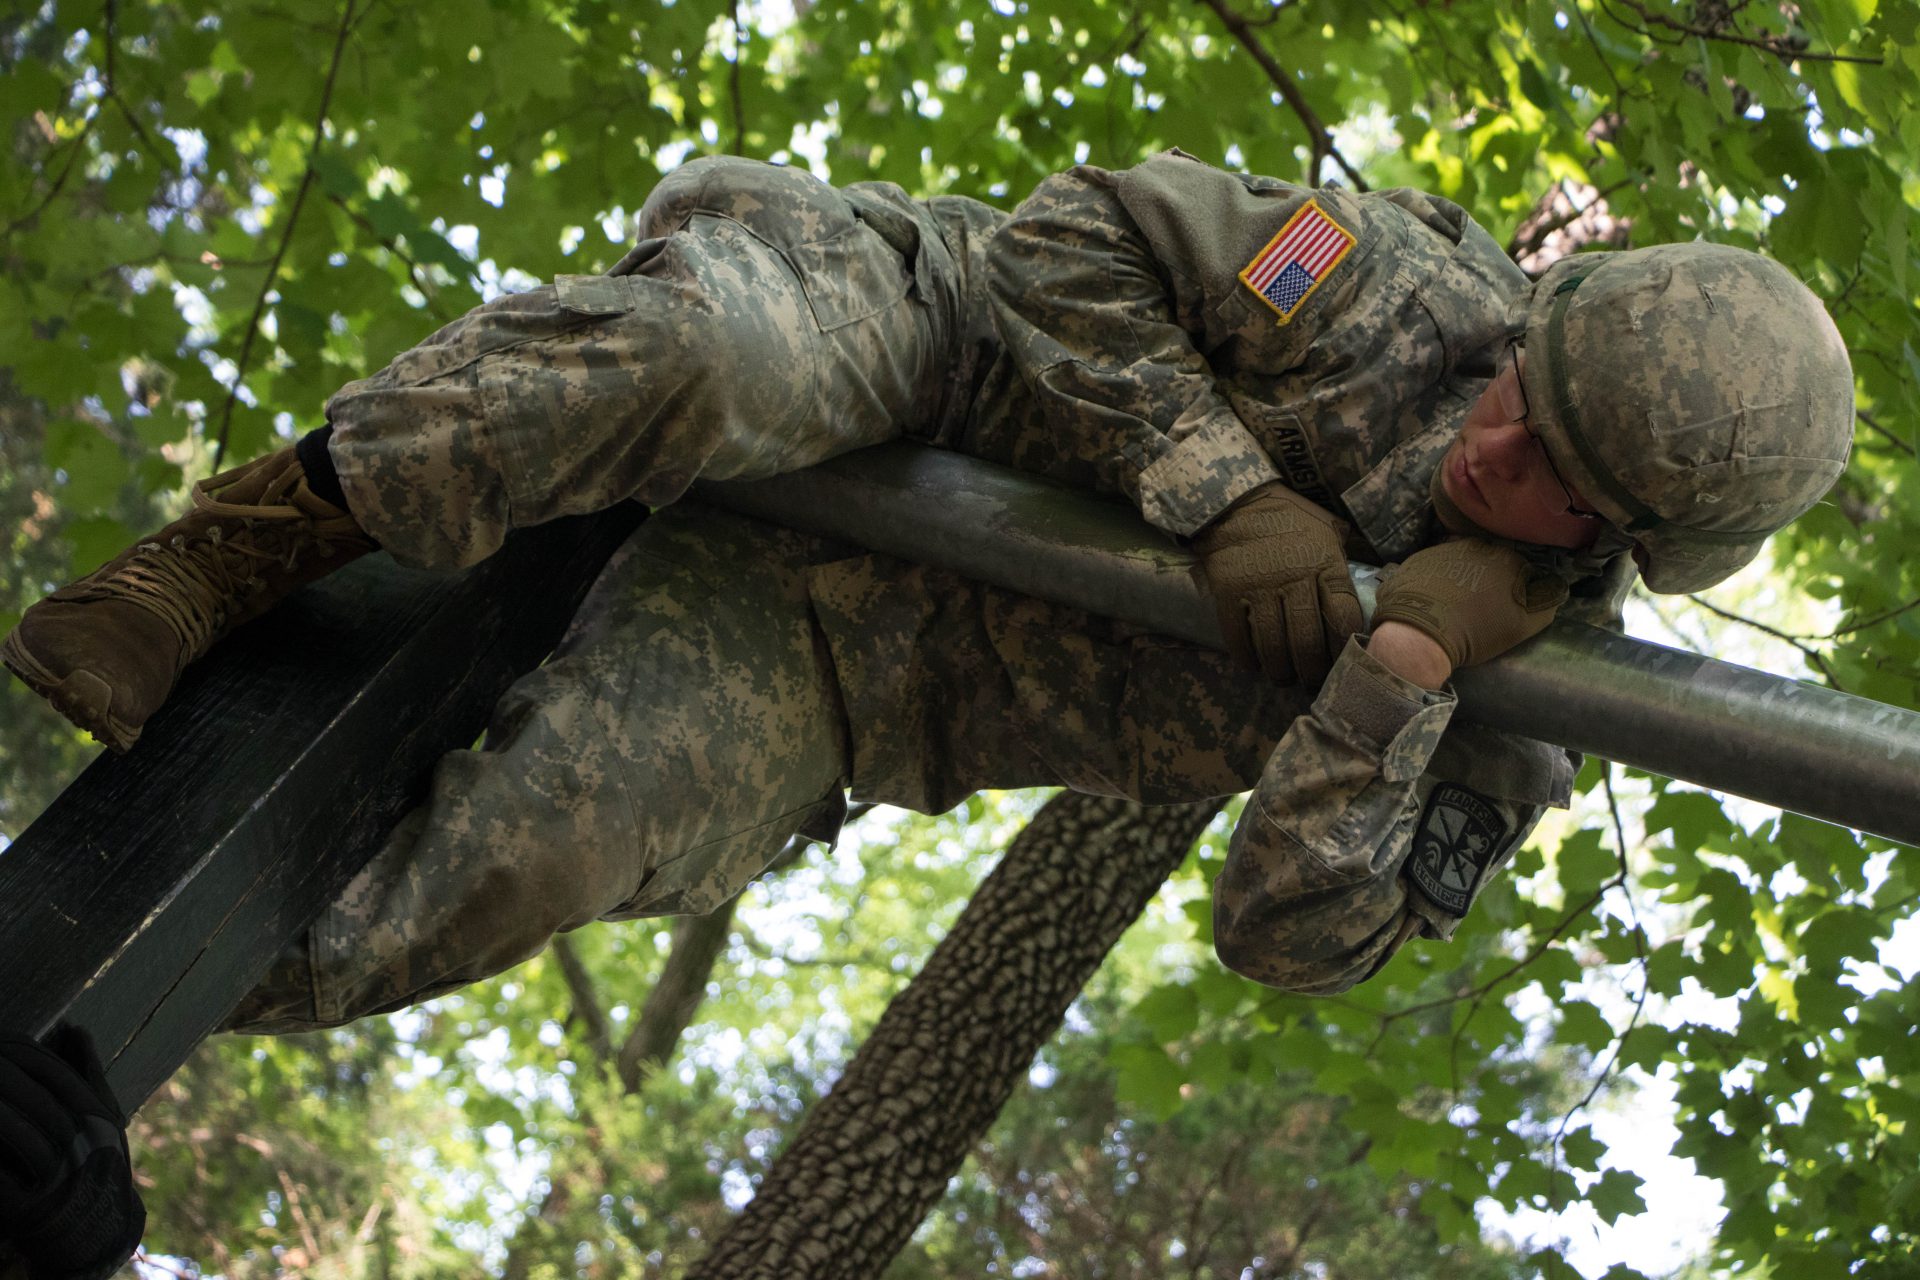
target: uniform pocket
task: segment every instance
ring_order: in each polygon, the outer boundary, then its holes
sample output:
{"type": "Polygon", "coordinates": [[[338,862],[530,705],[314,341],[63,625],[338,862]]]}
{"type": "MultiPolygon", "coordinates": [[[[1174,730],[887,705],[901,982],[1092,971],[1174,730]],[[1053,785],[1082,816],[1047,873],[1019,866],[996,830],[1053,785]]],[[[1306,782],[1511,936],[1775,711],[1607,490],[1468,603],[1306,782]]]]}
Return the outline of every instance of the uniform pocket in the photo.
{"type": "Polygon", "coordinates": [[[628,280],[596,276],[560,276],[554,284],[498,297],[475,309],[394,358],[373,381],[387,386],[418,386],[449,375],[488,357],[526,344],[568,338],[600,319],[628,312],[634,306],[628,280]]]}
{"type": "Polygon", "coordinates": [[[914,278],[901,255],[865,222],[856,220],[850,227],[827,239],[787,249],[819,327],[824,331],[831,331],[873,316],[902,301],[910,293],[914,278]]]}

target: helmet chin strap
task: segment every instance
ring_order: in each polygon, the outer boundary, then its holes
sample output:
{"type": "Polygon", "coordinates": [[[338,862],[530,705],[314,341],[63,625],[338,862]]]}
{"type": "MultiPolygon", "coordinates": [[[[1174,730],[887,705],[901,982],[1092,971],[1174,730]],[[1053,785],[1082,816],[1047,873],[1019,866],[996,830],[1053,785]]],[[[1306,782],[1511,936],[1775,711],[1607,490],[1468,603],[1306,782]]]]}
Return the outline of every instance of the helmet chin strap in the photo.
{"type": "Polygon", "coordinates": [[[1444,488],[1441,468],[1435,468],[1430,480],[1429,497],[1441,524],[1452,534],[1475,537],[1517,550],[1531,563],[1552,572],[1569,584],[1591,577],[1603,571],[1608,561],[1632,544],[1631,540],[1608,522],[1594,543],[1583,549],[1558,548],[1520,541],[1495,533],[1476,522],[1458,506],[1444,488]]]}

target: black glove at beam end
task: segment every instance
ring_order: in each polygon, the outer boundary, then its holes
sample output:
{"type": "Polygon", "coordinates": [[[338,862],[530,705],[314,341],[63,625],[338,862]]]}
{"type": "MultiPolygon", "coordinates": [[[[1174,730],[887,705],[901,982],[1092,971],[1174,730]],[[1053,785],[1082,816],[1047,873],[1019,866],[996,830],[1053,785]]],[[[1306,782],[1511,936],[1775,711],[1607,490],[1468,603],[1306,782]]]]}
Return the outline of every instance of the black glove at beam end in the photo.
{"type": "Polygon", "coordinates": [[[0,1250],[9,1245],[25,1261],[30,1280],[106,1280],[132,1256],[145,1227],[145,1211],[133,1182],[123,1114],[88,1032],[63,1023],[42,1043],[29,1036],[0,1031],[0,1250]]]}

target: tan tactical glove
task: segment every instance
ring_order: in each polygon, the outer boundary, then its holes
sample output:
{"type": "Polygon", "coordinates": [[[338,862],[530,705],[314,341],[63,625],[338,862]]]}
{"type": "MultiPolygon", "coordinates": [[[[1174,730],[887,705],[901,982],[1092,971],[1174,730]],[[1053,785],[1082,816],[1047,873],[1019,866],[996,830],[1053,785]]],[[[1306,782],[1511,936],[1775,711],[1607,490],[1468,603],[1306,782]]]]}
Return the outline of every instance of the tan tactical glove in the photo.
{"type": "Polygon", "coordinates": [[[1415,553],[1382,576],[1372,622],[1399,621],[1422,632],[1439,644],[1456,669],[1489,660],[1538,633],[1551,623],[1569,593],[1562,579],[1531,564],[1513,548],[1470,537],[1454,539],[1415,553]]]}
{"type": "Polygon", "coordinates": [[[1319,684],[1348,638],[1365,624],[1343,549],[1346,523],[1276,480],[1251,491],[1196,535],[1194,543],[1229,653],[1242,664],[1283,680],[1319,684]]]}

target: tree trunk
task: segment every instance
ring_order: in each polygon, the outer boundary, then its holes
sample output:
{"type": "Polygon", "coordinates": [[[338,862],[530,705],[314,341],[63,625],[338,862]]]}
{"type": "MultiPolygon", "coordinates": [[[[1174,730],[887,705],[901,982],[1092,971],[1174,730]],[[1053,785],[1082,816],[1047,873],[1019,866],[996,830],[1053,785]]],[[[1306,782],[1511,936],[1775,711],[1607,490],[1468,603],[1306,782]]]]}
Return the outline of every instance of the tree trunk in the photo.
{"type": "Polygon", "coordinates": [[[826,1280],[833,1276],[870,1280],[883,1272],[985,1131],[1105,955],[1183,857],[1218,805],[1214,802],[1158,807],[1064,792],[1052,799],[1017,838],[918,976],[892,1003],[831,1093],[810,1114],[740,1217],[686,1280],[826,1280]]]}

